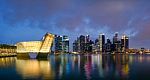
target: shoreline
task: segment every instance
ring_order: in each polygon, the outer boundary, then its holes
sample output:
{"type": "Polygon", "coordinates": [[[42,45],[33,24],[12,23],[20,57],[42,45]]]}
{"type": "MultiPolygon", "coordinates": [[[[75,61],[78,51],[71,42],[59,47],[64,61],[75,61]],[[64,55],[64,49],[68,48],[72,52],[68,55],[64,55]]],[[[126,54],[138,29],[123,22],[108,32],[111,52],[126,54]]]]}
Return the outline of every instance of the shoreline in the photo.
{"type": "MultiPolygon", "coordinates": [[[[11,57],[17,57],[17,54],[15,53],[0,53],[0,58],[11,57]]],[[[145,55],[150,55],[150,53],[148,54],[99,54],[102,55],[115,55],[113,56],[118,55],[142,55],[140,56],[145,55]]],[[[71,55],[76,55],[85,56],[90,55],[88,56],[93,55],[99,55],[97,54],[68,54],[71,55]]],[[[57,56],[60,55],[69,55],[67,54],[48,54],[51,55],[57,56]]]]}
{"type": "Polygon", "coordinates": [[[0,58],[9,57],[16,57],[18,55],[15,53],[0,53],[0,58]]]}

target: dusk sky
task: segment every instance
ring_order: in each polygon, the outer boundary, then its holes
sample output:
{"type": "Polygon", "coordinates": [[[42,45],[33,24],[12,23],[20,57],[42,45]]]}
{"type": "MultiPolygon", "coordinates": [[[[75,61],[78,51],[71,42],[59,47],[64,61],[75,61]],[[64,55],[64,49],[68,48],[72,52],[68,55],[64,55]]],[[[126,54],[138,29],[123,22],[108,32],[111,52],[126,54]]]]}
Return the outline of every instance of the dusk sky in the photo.
{"type": "Polygon", "coordinates": [[[119,32],[119,35],[125,34],[129,36],[130,40],[130,49],[131,47],[138,48],[144,47],[146,48],[150,48],[150,1],[148,0],[0,0],[0,43],[12,43],[14,44],[20,41],[39,40],[41,40],[43,35],[47,32],[60,35],[68,35],[70,38],[70,45],[76,38],[76,37],[82,34],[85,35],[89,34],[92,40],[98,38],[99,33],[105,33],[106,36],[112,40],[112,38],[115,32],[119,32]]]}

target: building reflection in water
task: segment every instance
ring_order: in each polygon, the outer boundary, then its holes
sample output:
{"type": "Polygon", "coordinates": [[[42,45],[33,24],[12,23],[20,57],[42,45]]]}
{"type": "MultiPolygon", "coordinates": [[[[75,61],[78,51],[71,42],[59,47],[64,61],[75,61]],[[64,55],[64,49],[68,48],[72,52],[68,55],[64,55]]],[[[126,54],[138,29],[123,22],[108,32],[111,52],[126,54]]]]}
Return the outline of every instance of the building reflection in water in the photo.
{"type": "Polygon", "coordinates": [[[90,80],[92,77],[92,79],[96,79],[100,78],[105,79],[105,78],[116,79],[128,79],[129,71],[129,56],[127,55],[102,55],[98,54],[96,55],[89,55],[85,56],[75,55],[67,55],[51,56],[50,59],[52,67],[52,68],[55,72],[55,78],[58,79],[76,79],[77,76],[84,76],[80,78],[90,80]]]}
{"type": "Polygon", "coordinates": [[[150,60],[150,58],[148,57],[144,59],[142,56],[136,57],[132,57],[129,55],[105,55],[95,54],[91,55],[51,55],[48,60],[35,60],[29,59],[31,60],[25,60],[13,58],[0,58],[0,63],[1,61],[0,68],[8,67],[6,66],[16,68],[16,72],[24,79],[65,79],[69,80],[76,79],[88,79],[86,80],[95,79],[108,79],[106,80],[114,79],[112,80],[119,79],[128,79],[130,70],[129,67],[130,64],[134,61],[134,62],[138,60],[139,62],[145,60],[150,60]]]}
{"type": "Polygon", "coordinates": [[[146,54],[148,55],[131,55],[129,56],[130,60],[130,63],[137,62],[141,63],[146,62],[150,62],[150,55],[146,54]]]}
{"type": "Polygon", "coordinates": [[[19,75],[20,74],[23,78],[24,79],[45,79],[43,80],[48,79],[54,79],[54,75],[55,76],[53,71],[51,67],[51,63],[47,60],[43,61],[33,60],[16,60],[16,69],[19,75]]]}
{"type": "Polygon", "coordinates": [[[92,57],[90,56],[86,56],[86,60],[85,58],[86,61],[84,67],[85,71],[86,79],[89,80],[91,79],[92,69],[92,57]]]}
{"type": "Polygon", "coordinates": [[[128,61],[129,63],[129,59],[128,55],[124,55],[118,54],[120,55],[102,55],[102,64],[104,75],[104,77],[107,77],[117,79],[115,78],[119,79],[117,78],[122,79],[127,79],[128,78],[129,70],[129,66],[128,61]]]}
{"type": "Polygon", "coordinates": [[[15,57],[10,57],[6,58],[0,58],[0,69],[11,67],[13,67],[15,65],[16,59],[15,57]]]}
{"type": "Polygon", "coordinates": [[[73,79],[78,78],[74,76],[71,76],[75,74],[76,76],[80,74],[80,56],[67,55],[63,55],[55,56],[51,55],[53,56],[49,56],[51,57],[49,58],[51,62],[52,68],[55,72],[55,79],[68,79],[70,77],[73,79]]]}

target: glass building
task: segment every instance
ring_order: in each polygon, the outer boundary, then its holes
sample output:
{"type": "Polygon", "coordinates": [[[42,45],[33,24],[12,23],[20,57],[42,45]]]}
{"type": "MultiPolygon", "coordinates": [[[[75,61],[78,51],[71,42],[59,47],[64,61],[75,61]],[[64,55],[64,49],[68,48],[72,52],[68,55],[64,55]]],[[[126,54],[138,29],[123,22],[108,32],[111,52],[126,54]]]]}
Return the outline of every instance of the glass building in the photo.
{"type": "Polygon", "coordinates": [[[46,33],[42,40],[40,41],[34,41],[20,42],[16,44],[17,48],[17,53],[47,53],[51,52],[51,49],[54,38],[54,35],[49,33],[46,33]]]}
{"type": "Polygon", "coordinates": [[[102,32],[99,36],[99,50],[100,52],[104,52],[105,39],[105,36],[102,32]]]}
{"type": "Polygon", "coordinates": [[[63,48],[63,42],[62,44],[63,37],[61,36],[55,35],[55,52],[57,53],[62,52],[63,48]]]}
{"type": "Polygon", "coordinates": [[[69,37],[65,35],[63,37],[63,52],[68,53],[69,53],[69,37]]]}
{"type": "Polygon", "coordinates": [[[125,35],[123,35],[121,39],[121,42],[122,52],[125,52],[128,48],[129,50],[129,38],[125,35]]]}
{"type": "Polygon", "coordinates": [[[92,39],[91,41],[89,35],[86,36],[80,35],[81,36],[76,38],[78,39],[74,41],[73,44],[73,52],[87,53],[85,52],[89,53],[92,52],[93,48],[94,41],[93,43],[92,39]]]}

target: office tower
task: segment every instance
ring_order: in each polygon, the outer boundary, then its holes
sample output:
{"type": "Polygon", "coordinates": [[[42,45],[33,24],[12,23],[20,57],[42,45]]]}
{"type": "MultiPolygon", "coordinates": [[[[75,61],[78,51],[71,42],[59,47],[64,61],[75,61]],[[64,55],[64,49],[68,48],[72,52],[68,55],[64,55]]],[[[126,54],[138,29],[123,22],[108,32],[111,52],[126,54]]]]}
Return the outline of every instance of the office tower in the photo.
{"type": "Polygon", "coordinates": [[[127,50],[128,48],[129,50],[129,38],[125,35],[123,35],[121,39],[121,42],[122,52],[126,52],[127,50]]]}
{"type": "Polygon", "coordinates": [[[63,45],[62,43],[63,37],[61,36],[55,35],[55,52],[57,53],[62,52],[63,48],[62,44],[63,45]]]}
{"type": "Polygon", "coordinates": [[[90,53],[94,51],[93,50],[94,43],[91,39],[88,43],[85,44],[87,45],[86,48],[87,46],[86,52],[90,53]]]}
{"type": "Polygon", "coordinates": [[[100,52],[104,52],[105,39],[105,35],[101,33],[99,36],[99,50],[100,52]]]}
{"type": "Polygon", "coordinates": [[[100,40],[96,39],[93,47],[93,51],[95,52],[99,52],[99,41],[100,40]]]}
{"type": "Polygon", "coordinates": [[[107,43],[105,45],[105,52],[111,52],[112,50],[112,44],[110,40],[111,39],[107,39],[107,43]]]}
{"type": "Polygon", "coordinates": [[[87,52],[88,53],[93,51],[93,46],[94,42],[91,40],[90,39],[89,35],[86,36],[80,35],[81,36],[76,38],[78,39],[74,41],[73,44],[73,51],[75,52],[86,53],[87,52]]]}
{"type": "Polygon", "coordinates": [[[86,36],[81,35],[79,38],[79,52],[85,52],[86,50],[86,45],[85,40],[86,42],[85,37],[86,36]]]}
{"type": "Polygon", "coordinates": [[[90,37],[91,36],[87,35],[85,37],[85,52],[88,52],[88,49],[90,45],[90,37]]]}
{"type": "Polygon", "coordinates": [[[121,52],[121,42],[118,37],[118,32],[116,32],[114,37],[113,38],[113,48],[112,48],[114,52],[121,52]]]}
{"type": "Polygon", "coordinates": [[[73,52],[78,52],[79,48],[78,50],[78,43],[76,39],[73,43],[73,52]]]}
{"type": "Polygon", "coordinates": [[[69,37],[65,35],[63,37],[63,45],[62,43],[63,47],[63,52],[65,53],[69,53],[69,37]]]}
{"type": "Polygon", "coordinates": [[[91,39],[90,41],[90,36],[88,34],[86,37],[85,46],[86,50],[85,48],[85,52],[92,52],[93,50],[93,45],[94,43],[91,39]]]}
{"type": "Polygon", "coordinates": [[[88,43],[90,40],[90,36],[88,35],[86,35],[86,39],[85,43],[88,43]]]}
{"type": "Polygon", "coordinates": [[[116,44],[118,41],[118,32],[116,32],[114,37],[113,38],[113,44],[116,44]]]}

